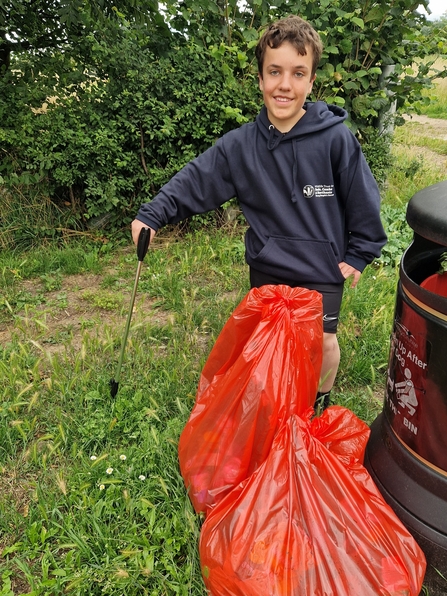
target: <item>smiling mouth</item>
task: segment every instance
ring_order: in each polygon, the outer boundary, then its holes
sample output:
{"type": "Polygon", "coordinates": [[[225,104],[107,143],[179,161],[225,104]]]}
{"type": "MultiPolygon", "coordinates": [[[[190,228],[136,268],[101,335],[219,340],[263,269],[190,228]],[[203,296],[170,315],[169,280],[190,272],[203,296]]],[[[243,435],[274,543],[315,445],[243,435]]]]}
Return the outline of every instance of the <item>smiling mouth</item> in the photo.
{"type": "Polygon", "coordinates": [[[283,97],[275,97],[274,100],[280,103],[288,103],[292,101],[292,99],[291,98],[283,97]]]}

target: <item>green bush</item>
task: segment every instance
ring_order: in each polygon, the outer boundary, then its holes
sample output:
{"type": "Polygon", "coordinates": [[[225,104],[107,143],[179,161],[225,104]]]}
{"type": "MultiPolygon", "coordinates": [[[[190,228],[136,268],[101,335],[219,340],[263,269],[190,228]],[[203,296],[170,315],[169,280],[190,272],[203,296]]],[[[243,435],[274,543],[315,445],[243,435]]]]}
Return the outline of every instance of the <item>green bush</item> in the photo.
{"type": "MultiPolygon", "coordinates": [[[[399,109],[421,101],[423,88],[430,84],[435,53],[443,51],[442,30],[424,33],[423,20],[410,0],[396,0],[391,11],[387,3],[360,3],[356,0],[288,1],[274,5],[267,1],[249,0],[241,5],[235,0],[222,3],[206,0],[199,4],[186,0],[180,3],[167,1],[164,11],[138,9],[152,22],[143,26],[112,7],[113,19],[97,19],[84,5],[60,23],[69,28],[65,44],[36,46],[32,52],[23,49],[12,57],[10,68],[1,67],[0,122],[0,183],[7,190],[12,209],[0,205],[0,241],[15,247],[64,236],[67,230],[96,232],[104,227],[114,233],[127,227],[141,203],[150,200],[170,177],[227,131],[255,118],[260,106],[253,52],[262,27],[271,19],[298,13],[313,23],[322,36],[325,48],[312,97],[345,107],[349,112],[348,126],[359,136],[369,163],[380,184],[384,182],[390,158],[388,138],[377,135],[375,128],[394,101],[399,109]],[[383,81],[383,66],[395,64],[388,79],[383,81]],[[49,208],[33,210],[41,198],[49,208]],[[419,60],[430,53],[429,61],[419,60]]],[[[27,3],[20,2],[22,21],[36,24],[27,3]]],[[[102,12],[104,3],[93,3],[91,9],[102,12]]],[[[132,2],[125,4],[130,15],[135,13],[132,2]]],[[[0,49],[5,47],[5,37],[0,36],[0,49]]],[[[15,12],[9,25],[14,30],[15,12]]]]}
{"type": "Polygon", "coordinates": [[[383,247],[381,256],[379,260],[380,264],[394,268],[398,266],[401,260],[403,254],[410,244],[413,238],[413,232],[406,222],[406,205],[399,207],[394,207],[388,204],[382,205],[381,214],[382,220],[388,239],[387,244],[383,247]]]}
{"type": "Polygon", "coordinates": [[[37,80],[39,94],[29,87],[31,66],[24,61],[17,64],[24,74],[17,85],[6,85],[6,92],[0,100],[1,129],[0,136],[8,157],[0,167],[0,173],[6,186],[26,194],[32,185],[39,184],[68,218],[76,218],[80,227],[95,227],[102,216],[109,213],[108,223],[114,229],[128,223],[142,202],[149,200],[172,175],[226,132],[253,117],[258,110],[254,94],[255,84],[250,76],[236,80],[234,73],[238,67],[238,57],[223,45],[206,51],[192,44],[179,46],[167,56],[156,58],[139,37],[126,35],[112,48],[107,41],[90,40],[90,61],[96,68],[84,74],[81,80],[67,87],[42,75],[37,80]],[[14,102],[22,108],[13,117],[10,108],[14,102]]]}
{"type": "Polygon", "coordinates": [[[391,151],[391,135],[384,133],[380,133],[376,128],[371,128],[366,132],[362,146],[363,152],[374,176],[380,187],[384,187],[386,181],[391,168],[393,165],[393,157],[391,151]]]}

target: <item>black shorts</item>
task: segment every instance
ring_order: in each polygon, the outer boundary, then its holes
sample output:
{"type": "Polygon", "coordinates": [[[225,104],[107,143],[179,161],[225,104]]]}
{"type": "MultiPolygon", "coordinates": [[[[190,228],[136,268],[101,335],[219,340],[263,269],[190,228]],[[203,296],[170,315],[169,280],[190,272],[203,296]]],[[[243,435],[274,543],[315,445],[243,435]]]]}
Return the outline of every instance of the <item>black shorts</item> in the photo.
{"type": "Polygon", "coordinates": [[[338,324],[340,310],[343,294],[344,284],[301,283],[289,280],[284,280],[278,277],[261,272],[250,267],[250,284],[251,288],[258,287],[269,284],[276,285],[284,284],[293,287],[301,287],[319,292],[322,296],[323,308],[323,329],[325,333],[336,333],[338,324]]]}

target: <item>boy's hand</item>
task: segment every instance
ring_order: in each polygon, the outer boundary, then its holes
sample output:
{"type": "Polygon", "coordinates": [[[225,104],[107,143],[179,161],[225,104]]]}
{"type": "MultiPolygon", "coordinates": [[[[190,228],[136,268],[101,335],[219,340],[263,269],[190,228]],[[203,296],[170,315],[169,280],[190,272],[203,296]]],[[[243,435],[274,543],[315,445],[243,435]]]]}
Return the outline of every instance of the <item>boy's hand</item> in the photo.
{"type": "MultiPolygon", "coordinates": [[[[147,228],[149,227],[147,225],[139,220],[135,219],[131,224],[131,228],[132,238],[136,246],[137,244],[138,246],[138,240],[140,232],[142,228],[147,228]]],[[[150,230],[150,241],[151,243],[156,233],[152,228],[149,228],[150,230]]]]}
{"type": "Polygon", "coordinates": [[[349,277],[353,276],[353,280],[350,288],[354,288],[357,284],[360,278],[361,274],[361,272],[344,262],[340,262],[339,265],[340,270],[345,279],[349,278],[349,277]]]}

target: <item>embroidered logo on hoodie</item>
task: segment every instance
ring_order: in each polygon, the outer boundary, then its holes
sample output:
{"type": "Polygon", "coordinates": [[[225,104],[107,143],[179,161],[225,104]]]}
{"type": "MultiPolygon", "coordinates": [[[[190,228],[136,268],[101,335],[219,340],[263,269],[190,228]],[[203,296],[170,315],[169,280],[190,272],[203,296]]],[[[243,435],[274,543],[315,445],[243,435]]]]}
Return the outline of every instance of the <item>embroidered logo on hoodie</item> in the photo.
{"type": "Polygon", "coordinates": [[[309,185],[305,185],[303,189],[303,193],[304,197],[309,198],[316,197],[314,198],[330,197],[334,197],[334,185],[314,185],[316,186],[309,185]]]}
{"type": "Polygon", "coordinates": [[[311,185],[305,185],[303,189],[303,193],[304,197],[308,198],[312,198],[315,194],[315,188],[311,185]]]}

